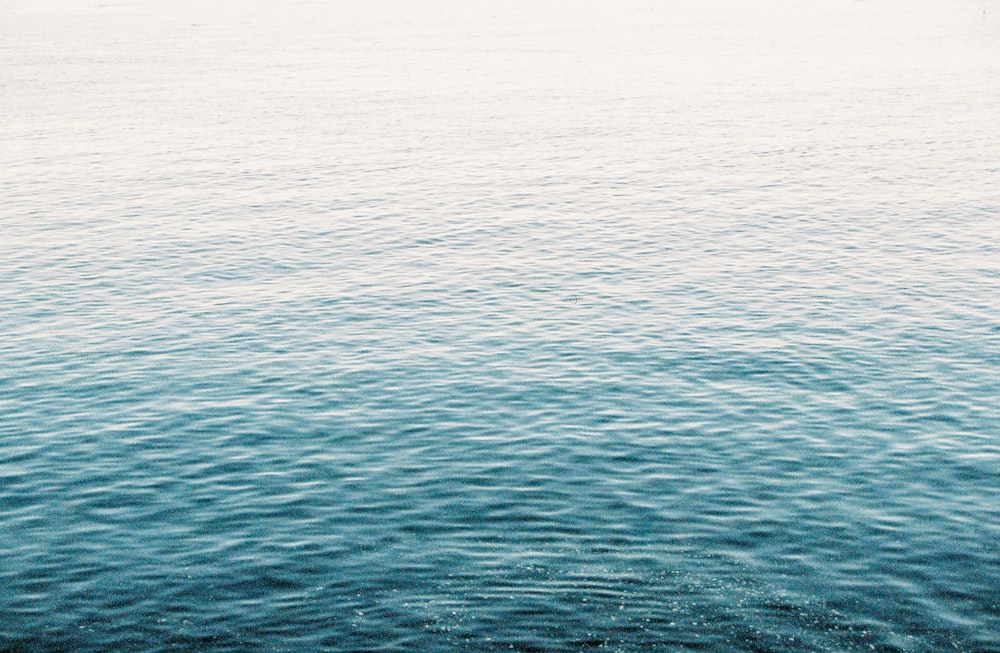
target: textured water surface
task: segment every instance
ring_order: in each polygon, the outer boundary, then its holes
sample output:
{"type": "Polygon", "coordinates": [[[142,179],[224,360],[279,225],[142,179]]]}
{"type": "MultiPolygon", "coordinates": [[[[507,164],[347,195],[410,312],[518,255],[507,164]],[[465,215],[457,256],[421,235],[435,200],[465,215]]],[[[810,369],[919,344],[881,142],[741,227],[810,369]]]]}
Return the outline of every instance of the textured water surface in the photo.
{"type": "Polygon", "coordinates": [[[20,651],[966,651],[1000,651],[1000,4],[987,0],[780,2],[388,2],[118,2],[6,0],[0,14],[0,649],[20,651]]]}

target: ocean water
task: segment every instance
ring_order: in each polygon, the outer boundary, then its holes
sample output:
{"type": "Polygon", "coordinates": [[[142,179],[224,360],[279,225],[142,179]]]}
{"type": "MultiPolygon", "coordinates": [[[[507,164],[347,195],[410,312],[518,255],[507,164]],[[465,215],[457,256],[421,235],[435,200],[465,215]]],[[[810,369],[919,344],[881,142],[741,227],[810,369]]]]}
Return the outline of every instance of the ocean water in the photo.
{"type": "Polygon", "coordinates": [[[458,2],[3,0],[0,8],[0,651],[687,651],[1000,651],[1000,5],[994,0],[499,2],[458,2]]]}

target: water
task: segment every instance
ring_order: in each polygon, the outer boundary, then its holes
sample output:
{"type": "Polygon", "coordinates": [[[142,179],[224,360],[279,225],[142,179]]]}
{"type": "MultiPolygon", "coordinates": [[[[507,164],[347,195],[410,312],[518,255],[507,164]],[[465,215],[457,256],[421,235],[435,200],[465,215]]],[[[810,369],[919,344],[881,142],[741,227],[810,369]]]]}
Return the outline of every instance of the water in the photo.
{"type": "Polygon", "coordinates": [[[214,2],[5,1],[0,8],[0,649],[12,651],[993,651],[1000,651],[1000,257],[1000,5],[990,0],[780,2],[464,3],[214,2]]]}

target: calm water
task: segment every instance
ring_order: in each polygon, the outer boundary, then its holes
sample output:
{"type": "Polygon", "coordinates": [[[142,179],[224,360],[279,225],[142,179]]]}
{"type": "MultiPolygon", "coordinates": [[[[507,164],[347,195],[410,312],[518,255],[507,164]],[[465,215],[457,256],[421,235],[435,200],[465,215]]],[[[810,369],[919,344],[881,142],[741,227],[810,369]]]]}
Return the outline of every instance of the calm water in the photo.
{"type": "Polygon", "coordinates": [[[992,0],[565,2],[347,2],[3,0],[0,17],[0,651],[907,651],[1000,652],[1000,4],[992,0]]]}

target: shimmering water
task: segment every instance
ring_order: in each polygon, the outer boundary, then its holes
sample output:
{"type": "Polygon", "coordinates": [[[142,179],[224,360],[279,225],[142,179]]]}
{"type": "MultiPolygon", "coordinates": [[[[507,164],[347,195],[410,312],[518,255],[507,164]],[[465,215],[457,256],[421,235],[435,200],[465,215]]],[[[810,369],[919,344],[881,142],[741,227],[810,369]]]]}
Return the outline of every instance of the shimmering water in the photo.
{"type": "Polygon", "coordinates": [[[673,2],[313,2],[5,0],[0,15],[0,649],[20,651],[999,651],[1000,640],[1000,6],[994,0],[673,2]]]}

